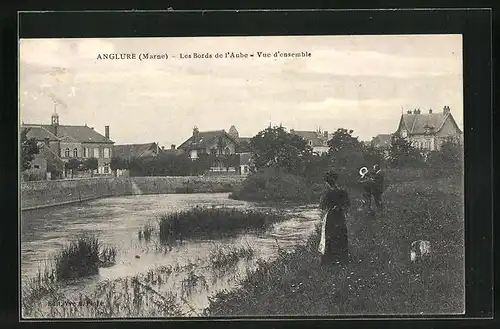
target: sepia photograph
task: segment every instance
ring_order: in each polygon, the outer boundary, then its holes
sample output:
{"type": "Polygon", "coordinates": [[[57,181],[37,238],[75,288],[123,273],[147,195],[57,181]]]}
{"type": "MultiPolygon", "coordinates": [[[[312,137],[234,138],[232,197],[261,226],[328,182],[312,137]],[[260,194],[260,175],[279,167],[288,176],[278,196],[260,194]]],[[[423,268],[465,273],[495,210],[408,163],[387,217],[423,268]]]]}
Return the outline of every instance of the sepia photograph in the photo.
{"type": "Polygon", "coordinates": [[[227,318],[289,316],[421,316],[465,314],[463,45],[461,34],[403,34],[399,35],[349,35],[115,38],[20,38],[18,48],[20,223],[20,310],[22,319],[227,318]]]}

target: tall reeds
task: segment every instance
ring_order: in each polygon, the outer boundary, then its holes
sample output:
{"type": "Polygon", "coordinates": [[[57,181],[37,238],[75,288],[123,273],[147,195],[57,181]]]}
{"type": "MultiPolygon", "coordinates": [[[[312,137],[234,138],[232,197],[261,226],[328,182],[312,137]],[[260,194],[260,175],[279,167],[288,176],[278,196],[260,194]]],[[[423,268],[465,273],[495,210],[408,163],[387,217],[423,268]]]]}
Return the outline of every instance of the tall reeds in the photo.
{"type": "Polygon", "coordinates": [[[233,236],[242,231],[249,231],[264,230],[270,227],[274,223],[284,220],[287,218],[284,214],[276,211],[270,211],[244,210],[224,208],[207,208],[197,207],[189,210],[163,215],[159,219],[159,233],[160,241],[167,243],[173,240],[181,240],[192,237],[203,238],[217,238],[227,236],[233,236]]]}

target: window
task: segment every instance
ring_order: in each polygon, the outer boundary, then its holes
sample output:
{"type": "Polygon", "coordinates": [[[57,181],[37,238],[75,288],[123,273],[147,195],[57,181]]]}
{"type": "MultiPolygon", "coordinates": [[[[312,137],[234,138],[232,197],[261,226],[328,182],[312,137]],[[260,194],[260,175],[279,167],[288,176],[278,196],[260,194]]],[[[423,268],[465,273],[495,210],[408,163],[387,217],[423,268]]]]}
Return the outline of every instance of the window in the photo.
{"type": "Polygon", "coordinates": [[[83,157],[86,158],[88,153],[87,154],[87,149],[85,146],[83,149],[83,157]]]}
{"type": "Polygon", "coordinates": [[[39,169],[41,167],[39,165],[35,164],[34,167],[35,169],[39,169]]]}
{"type": "Polygon", "coordinates": [[[401,136],[404,138],[408,137],[407,136],[407,131],[406,130],[402,130],[401,132],[401,136]]]}
{"type": "Polygon", "coordinates": [[[217,153],[217,152],[216,148],[212,148],[210,149],[211,155],[216,155],[217,153]]]}
{"type": "Polygon", "coordinates": [[[77,148],[74,148],[73,151],[73,157],[77,158],[78,156],[78,152],[77,148]]]}
{"type": "Polygon", "coordinates": [[[105,164],[104,169],[104,173],[107,174],[108,174],[110,169],[109,164],[105,164]]]}
{"type": "Polygon", "coordinates": [[[227,146],[224,151],[225,155],[230,155],[230,150],[227,146]]]}
{"type": "Polygon", "coordinates": [[[104,148],[103,152],[104,154],[104,158],[109,158],[110,156],[109,148],[104,148]]]}
{"type": "Polygon", "coordinates": [[[68,158],[70,157],[70,150],[71,149],[67,148],[65,150],[65,157],[68,158]]]}
{"type": "Polygon", "coordinates": [[[94,156],[95,158],[99,158],[100,154],[99,153],[99,148],[94,148],[94,156]]]}

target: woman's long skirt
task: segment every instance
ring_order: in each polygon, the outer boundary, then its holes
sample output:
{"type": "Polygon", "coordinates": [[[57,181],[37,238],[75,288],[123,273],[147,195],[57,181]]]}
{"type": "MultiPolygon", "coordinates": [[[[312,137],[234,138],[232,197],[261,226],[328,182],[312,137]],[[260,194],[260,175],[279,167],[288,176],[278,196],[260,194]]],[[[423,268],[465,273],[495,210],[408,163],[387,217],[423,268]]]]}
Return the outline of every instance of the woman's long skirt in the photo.
{"type": "Polygon", "coordinates": [[[322,254],[322,264],[348,263],[348,246],[347,227],[344,212],[330,210],[326,216],[322,229],[322,237],[319,249],[322,254]]]}

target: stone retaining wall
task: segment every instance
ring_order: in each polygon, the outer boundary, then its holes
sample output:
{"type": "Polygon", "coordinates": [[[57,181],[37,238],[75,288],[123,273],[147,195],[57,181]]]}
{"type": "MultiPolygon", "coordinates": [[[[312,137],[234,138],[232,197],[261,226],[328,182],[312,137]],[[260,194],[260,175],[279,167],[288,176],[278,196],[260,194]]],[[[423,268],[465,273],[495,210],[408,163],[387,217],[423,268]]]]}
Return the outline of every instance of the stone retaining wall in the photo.
{"type": "Polygon", "coordinates": [[[68,180],[23,182],[21,185],[21,209],[23,210],[64,204],[105,197],[138,194],[158,194],[181,193],[206,193],[227,192],[231,191],[243,181],[244,177],[238,176],[179,176],[177,177],[144,177],[92,178],[68,180]]]}

